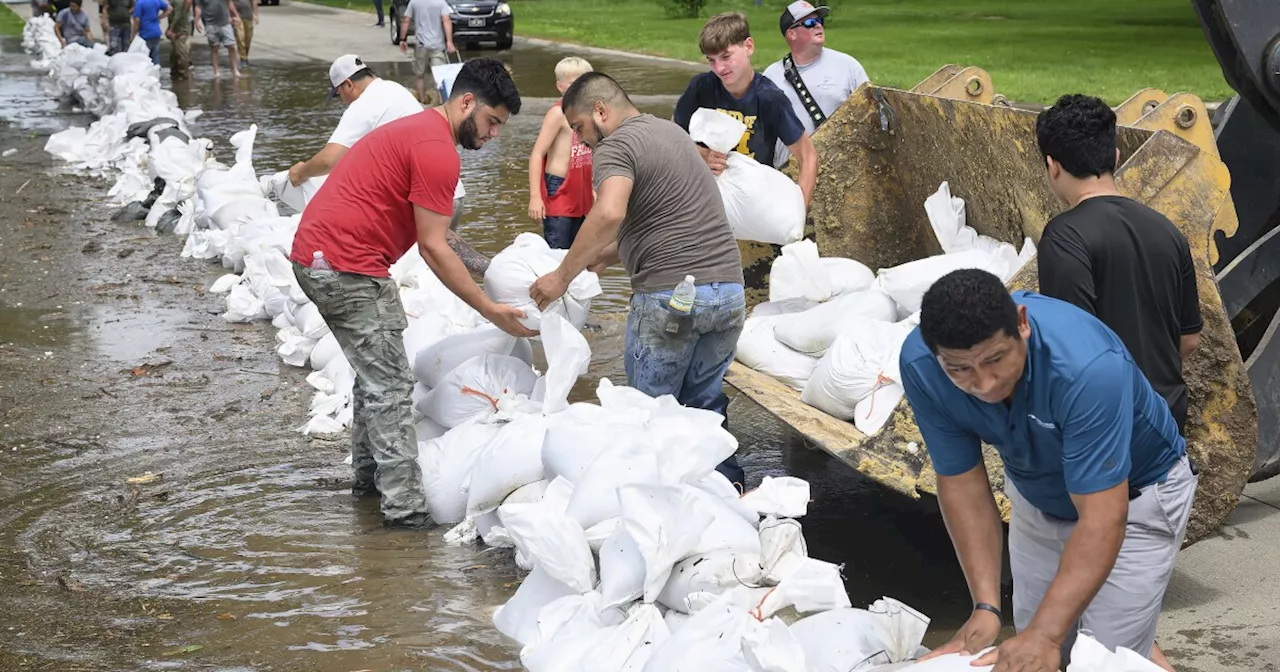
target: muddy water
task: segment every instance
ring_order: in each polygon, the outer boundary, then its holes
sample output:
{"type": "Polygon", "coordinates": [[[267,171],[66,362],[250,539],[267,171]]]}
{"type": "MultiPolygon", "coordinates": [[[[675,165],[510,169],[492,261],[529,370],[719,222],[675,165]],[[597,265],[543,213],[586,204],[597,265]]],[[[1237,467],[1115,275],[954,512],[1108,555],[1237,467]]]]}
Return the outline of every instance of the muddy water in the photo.
{"type": "MultiPolygon", "coordinates": [[[[442,532],[391,532],[381,529],[375,502],[352,500],[346,491],[345,440],[306,439],[292,430],[304,422],[310,393],[301,371],[279,364],[272,353],[274,330],[265,325],[227,325],[218,318],[222,301],[201,291],[222,269],[179,258],[180,242],[106,220],[104,184],[53,175],[39,179],[67,198],[50,199],[23,193],[0,202],[0,535],[0,612],[0,669],[29,669],[401,670],[518,670],[517,647],[491,629],[491,611],[511,595],[521,577],[506,551],[449,547],[442,532]],[[148,471],[164,473],[158,481],[130,484],[125,480],[148,471]]],[[[812,556],[843,564],[854,605],[892,594],[935,616],[935,633],[945,633],[966,615],[967,595],[937,513],[885,490],[814,449],[745,399],[735,399],[730,414],[749,475],[792,473],[812,481],[814,502],[803,521],[812,556]]],[[[205,109],[194,130],[215,140],[227,161],[226,137],[256,121],[260,129],[254,157],[258,173],[280,169],[318,149],[342,112],[338,103],[327,103],[324,65],[260,64],[246,80],[211,82],[207,66],[198,67],[195,84],[178,92],[185,104],[205,109]]],[[[539,230],[526,216],[526,161],[543,113],[555,101],[552,68],[562,54],[535,47],[501,53],[514,70],[525,108],[484,151],[463,153],[463,176],[468,194],[463,234],[482,251],[497,252],[519,232],[539,230]]],[[[7,171],[0,163],[0,193],[12,193],[27,175],[52,172],[38,153],[41,135],[74,122],[75,116],[44,99],[21,58],[0,56],[0,117],[19,128],[3,131],[3,145],[20,144],[27,162],[7,171]]],[[[618,77],[644,111],[667,116],[691,72],[651,62],[589,57],[598,68],[618,77]]],[[[602,375],[621,381],[619,318],[627,296],[626,278],[615,272],[604,279],[606,294],[595,305],[592,369],[574,395],[586,399],[602,375]]],[[[377,65],[383,75],[411,85],[407,62],[377,65]]]]}

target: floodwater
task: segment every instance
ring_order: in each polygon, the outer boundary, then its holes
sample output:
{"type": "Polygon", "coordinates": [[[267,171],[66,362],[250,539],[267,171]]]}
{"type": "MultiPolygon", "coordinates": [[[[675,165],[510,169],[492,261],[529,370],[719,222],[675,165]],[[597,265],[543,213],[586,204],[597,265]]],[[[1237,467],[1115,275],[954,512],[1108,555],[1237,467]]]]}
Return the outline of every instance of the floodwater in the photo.
{"type": "MultiPolygon", "coordinates": [[[[112,670],[519,670],[518,647],[491,628],[491,611],[511,596],[522,576],[507,551],[445,545],[442,530],[407,532],[381,529],[376,503],[348,496],[345,439],[307,439],[293,430],[304,423],[310,394],[302,372],[277,362],[270,325],[228,325],[219,319],[221,299],[201,291],[223,269],[179,258],[180,240],[149,236],[139,225],[107,222],[106,184],[57,176],[38,177],[64,197],[24,202],[31,194],[0,200],[0,492],[0,611],[0,668],[112,670]],[[147,471],[164,472],[157,482],[126,483],[147,471]]],[[[935,617],[929,643],[936,644],[968,616],[968,596],[940,518],[930,504],[911,502],[814,449],[747,399],[736,398],[729,413],[749,478],[792,473],[812,482],[813,501],[803,522],[812,556],[842,564],[855,607],[888,594],[935,617]]],[[[260,126],[253,160],[258,173],[284,169],[320,148],[342,112],[340,103],[327,101],[326,64],[262,64],[243,80],[211,81],[207,64],[197,68],[195,83],[177,92],[184,104],[204,109],[192,130],[215,141],[220,159],[231,162],[227,137],[255,122],[260,126]]],[[[526,46],[497,55],[512,66],[525,107],[483,151],[461,153],[468,208],[460,232],[477,248],[492,255],[521,232],[539,230],[527,216],[527,158],[543,114],[555,100],[553,65],[565,53],[526,46]]],[[[48,133],[84,119],[44,98],[23,57],[0,56],[0,146],[25,142],[24,159],[48,174],[47,161],[29,156],[48,133]]],[[[574,397],[587,400],[602,375],[622,381],[620,315],[627,302],[627,280],[615,270],[604,279],[605,293],[593,306],[593,364],[574,397]]],[[[617,77],[643,110],[667,117],[692,71],[658,62],[587,55],[596,67],[617,77]]],[[[408,62],[374,65],[382,75],[412,85],[408,62]]],[[[11,194],[23,176],[6,173],[0,162],[0,188],[11,194]]]]}

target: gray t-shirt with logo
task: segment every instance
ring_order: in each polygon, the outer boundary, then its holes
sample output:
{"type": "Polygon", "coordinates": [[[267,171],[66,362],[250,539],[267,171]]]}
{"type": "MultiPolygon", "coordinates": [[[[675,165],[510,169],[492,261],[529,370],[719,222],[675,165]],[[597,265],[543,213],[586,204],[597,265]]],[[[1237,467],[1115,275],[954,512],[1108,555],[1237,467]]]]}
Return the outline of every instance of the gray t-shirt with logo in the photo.
{"type": "MultiPolygon", "coordinates": [[[[853,56],[825,47],[818,59],[811,63],[797,67],[807,89],[825,115],[829,116],[846,101],[855,90],[869,79],[863,67],[853,56]]],[[[811,136],[815,131],[814,124],[791,83],[786,80],[782,59],[768,66],[763,74],[785,93],[796,115],[811,136]]],[[[789,154],[784,146],[779,146],[778,165],[782,165],[789,154]]]]}
{"type": "Polygon", "coordinates": [[[446,44],[442,16],[451,14],[451,8],[446,0],[410,0],[407,9],[407,15],[413,18],[417,44],[421,47],[438,51],[444,51],[446,44]]]}
{"type": "Polygon", "coordinates": [[[739,249],[728,222],[716,181],[689,135],[676,123],[644,113],[627,120],[593,150],[593,183],[597,191],[606,179],[616,176],[628,177],[633,183],[626,216],[618,232],[619,255],[630,276],[633,292],[671,291],[687,275],[694,275],[696,284],[716,282],[743,283],[743,273],[739,249]]]}

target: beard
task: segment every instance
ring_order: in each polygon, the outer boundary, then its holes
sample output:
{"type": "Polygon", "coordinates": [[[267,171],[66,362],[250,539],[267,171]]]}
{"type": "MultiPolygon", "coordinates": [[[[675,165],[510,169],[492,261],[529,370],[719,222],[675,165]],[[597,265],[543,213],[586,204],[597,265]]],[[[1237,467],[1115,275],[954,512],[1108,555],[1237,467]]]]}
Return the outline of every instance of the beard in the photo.
{"type": "Polygon", "coordinates": [[[471,150],[479,150],[484,144],[479,134],[475,119],[475,110],[471,114],[461,121],[458,131],[458,137],[459,143],[463,148],[471,150]]]}

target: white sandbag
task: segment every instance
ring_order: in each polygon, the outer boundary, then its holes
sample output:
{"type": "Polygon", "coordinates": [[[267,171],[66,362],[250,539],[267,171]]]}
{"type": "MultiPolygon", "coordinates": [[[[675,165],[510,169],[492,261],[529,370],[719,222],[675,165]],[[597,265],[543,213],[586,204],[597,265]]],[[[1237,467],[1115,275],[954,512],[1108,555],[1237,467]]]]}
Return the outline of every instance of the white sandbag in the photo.
{"type": "Polygon", "coordinates": [[[788,315],[746,318],[737,346],[735,358],[749,368],[768,375],[797,390],[803,390],[818,363],[818,358],[798,352],[780,343],[775,336],[776,327],[792,317],[788,315]]]}
{"type": "Polygon", "coordinates": [[[604,544],[613,534],[613,532],[621,526],[621,516],[610,518],[585,529],[584,533],[593,552],[600,554],[604,544]]]}
{"type": "Polygon", "coordinates": [[[450,430],[440,437],[419,444],[418,462],[421,470],[423,491],[433,520],[437,523],[446,525],[459,523],[466,517],[467,493],[464,487],[478,455],[491,443],[501,430],[501,425],[476,422],[468,422],[450,430]]]}
{"type": "Polygon", "coordinates": [[[748,668],[742,650],[742,641],[751,619],[743,592],[729,591],[709,605],[699,610],[653,653],[643,672],[741,672],[748,668]]]}
{"type": "Polygon", "coordinates": [[[803,649],[790,631],[786,624],[777,618],[771,618],[761,623],[749,622],[743,637],[743,653],[750,670],[754,672],[808,672],[803,649]]]}
{"type": "Polygon", "coordinates": [[[673,566],[668,580],[657,597],[657,602],[670,609],[689,612],[688,597],[695,593],[706,592],[718,595],[735,586],[757,584],[761,577],[760,558],[758,554],[729,550],[718,550],[703,554],[693,555],[679,561],[673,566]]]}
{"type": "Polygon", "coordinates": [[[801,395],[802,401],[840,419],[850,420],[855,417],[858,402],[875,394],[882,388],[898,381],[897,363],[902,344],[915,326],[910,319],[899,323],[868,322],[856,331],[840,335],[818,363],[801,395]]]}
{"type": "Polygon", "coordinates": [[[577,594],[572,588],[552,578],[546,570],[541,568],[534,568],[521,584],[511,599],[497,610],[493,616],[494,626],[498,631],[524,645],[534,642],[538,637],[538,617],[541,610],[556,599],[577,594]]]}
{"type": "Polygon", "coordinates": [[[645,559],[630,534],[623,525],[617,525],[610,536],[601,547],[599,552],[600,574],[600,591],[607,606],[622,606],[634,601],[643,596],[645,579],[645,559]]]}
{"type": "MultiPolygon", "coordinates": [[[[905,663],[882,668],[875,668],[877,672],[881,669],[890,670],[917,672],[988,672],[994,669],[994,665],[975,666],[971,664],[990,651],[993,646],[974,655],[954,654],[947,654],[923,662],[911,663],[905,663]]],[[[1091,672],[1099,672],[1107,668],[1086,667],[1081,669],[1091,672]]]]}
{"type": "Polygon", "coordinates": [[[790,518],[801,517],[805,515],[810,497],[810,486],[807,481],[794,477],[774,477],[765,475],[758,487],[745,493],[741,498],[742,503],[760,515],[769,515],[790,518]]]}
{"type": "MultiPolygon", "coordinates": [[[[532,233],[521,233],[511,245],[494,256],[485,272],[483,286],[486,295],[493,301],[521,309],[526,316],[518,321],[532,331],[539,331],[542,313],[529,295],[529,289],[538,278],[554,271],[559,267],[562,256],[553,252],[542,237],[532,233]]],[[[584,271],[570,282],[565,294],[550,305],[546,311],[559,314],[580,330],[585,325],[591,299],[603,292],[596,273],[584,271]]]]}
{"type": "Polygon", "coordinates": [[[532,366],[532,348],[527,339],[515,337],[490,324],[474,330],[445,337],[420,352],[412,353],[414,374],[417,381],[428,388],[435,388],[446,375],[458,366],[474,357],[491,354],[515,357],[532,366]]]}
{"type": "Polygon", "coordinates": [[[832,295],[837,296],[862,291],[871,287],[875,280],[875,273],[865,265],[853,259],[834,257],[824,257],[820,259],[823,268],[827,269],[832,295]]]}
{"type": "Polygon", "coordinates": [[[337,357],[344,356],[340,346],[335,336],[331,333],[326,333],[316,344],[310,354],[310,365],[313,370],[321,370],[331,361],[337,357]]]}
{"type": "MultiPolygon", "coordinates": [[[[603,671],[642,672],[655,651],[670,637],[670,632],[659,610],[652,605],[641,604],[633,608],[625,621],[610,632],[585,658],[590,664],[590,669],[603,671]]],[[[575,672],[585,668],[576,668],[575,672]]]]}
{"type": "Polygon", "coordinates": [[[252,289],[245,282],[232,287],[226,301],[227,310],[222,314],[222,318],[229,322],[249,322],[266,318],[265,306],[262,300],[253,294],[252,289]]]}
{"type": "Polygon", "coordinates": [[[787,607],[793,607],[799,613],[821,612],[851,607],[839,566],[812,558],[804,558],[765,598],[760,605],[758,616],[767,617],[787,607]]]}
{"type": "Polygon", "coordinates": [[[598,456],[577,483],[568,507],[568,514],[576,520],[585,528],[621,514],[619,488],[633,484],[657,484],[660,480],[656,455],[650,447],[641,442],[621,444],[607,449],[598,456]]]}
{"type": "Polygon", "coordinates": [[[1133,651],[1120,646],[1113,652],[1089,635],[1082,632],[1078,634],[1071,650],[1071,662],[1066,672],[1156,672],[1162,668],[1133,651]]]}
{"type": "Polygon", "coordinates": [[[591,360],[591,350],[581,332],[558,314],[550,313],[543,316],[541,324],[541,335],[547,362],[547,372],[541,380],[544,384],[542,399],[542,413],[546,415],[560,412],[568,408],[568,396],[579,377],[586,374],[591,360]]]}
{"type": "MultiPolygon", "coordinates": [[[[429,441],[441,437],[450,430],[427,418],[420,418],[415,424],[415,431],[418,443],[429,441]]],[[[313,349],[313,358],[315,353],[313,349]]]]}
{"type": "Polygon", "coordinates": [[[637,440],[629,437],[642,430],[643,422],[639,418],[629,422],[627,417],[609,413],[597,405],[580,403],[572,405],[564,411],[549,417],[542,457],[545,471],[549,478],[561,476],[574,483],[578,483],[591,465],[605,449],[637,440]]]}
{"type": "MultiPolygon", "coordinates": [[[[438,315],[426,315],[420,318],[408,320],[408,325],[402,334],[406,353],[409,357],[413,357],[450,335],[450,326],[444,318],[438,315]]],[[[431,386],[427,386],[429,390],[431,386]]]]}
{"type": "Polygon", "coordinates": [[[727,507],[754,528],[758,526],[761,516],[741,501],[742,493],[738,486],[730,482],[724,475],[717,471],[713,471],[691,485],[719,499],[723,505],[727,507]]]}
{"type": "Polygon", "coordinates": [[[893,382],[886,385],[877,386],[873,393],[857,403],[855,410],[854,422],[857,429],[867,436],[873,436],[880,430],[891,416],[905,394],[905,390],[901,383],[893,382]]]}
{"type": "Polygon", "coordinates": [[[1010,272],[1009,263],[1004,258],[992,255],[981,249],[970,249],[949,254],[939,255],[916,260],[891,268],[879,270],[877,283],[901,308],[904,313],[913,313],[919,310],[924,294],[938,279],[952,271],[969,268],[986,270],[1005,280],[1010,272]]]}
{"type": "Polygon", "coordinates": [[[664,615],[664,619],[670,632],[674,633],[681,629],[693,616],[690,614],[674,610],[667,610],[664,615]]]}
{"type": "Polygon", "coordinates": [[[523,415],[505,424],[499,432],[477,456],[468,479],[467,516],[476,516],[496,508],[512,493],[523,486],[544,479],[541,456],[546,420],[542,415],[523,415]]]}
{"type": "Polygon", "coordinates": [[[692,486],[684,486],[697,503],[698,508],[712,515],[713,520],[689,554],[706,554],[719,550],[725,550],[758,555],[760,551],[759,534],[753,523],[743,519],[738,510],[723,499],[719,498],[703,489],[692,486]]]}
{"type": "Polygon", "coordinates": [[[272,198],[298,212],[302,212],[307,204],[323,184],[327,176],[321,176],[310,178],[297,187],[292,186],[287,170],[268,175],[263,175],[258,179],[264,196],[272,198]]]}
{"type": "Polygon", "coordinates": [[[846,672],[852,669],[872,669],[876,666],[900,662],[911,659],[917,652],[929,622],[927,617],[895,600],[886,598],[876,601],[868,610],[848,608],[826,611],[801,619],[791,625],[791,631],[804,650],[809,669],[815,672],[846,672]],[[865,668],[853,667],[860,664],[869,666],[865,668]]]}
{"type": "Polygon", "coordinates": [[[779,301],[767,301],[756,305],[750,313],[750,317],[765,317],[800,313],[820,304],[804,297],[794,297],[779,301]]]}
{"type": "Polygon", "coordinates": [[[329,333],[329,329],[316,304],[312,303],[307,303],[293,312],[295,326],[303,336],[318,341],[329,333]]]}
{"type": "Polygon", "coordinates": [[[832,295],[830,272],[820,259],[816,243],[810,240],[799,240],[783,247],[780,255],[772,262],[769,280],[769,302],[777,302],[792,298],[802,297],[817,302],[827,301],[832,295]]]}
{"type": "Polygon", "coordinates": [[[622,525],[640,553],[644,566],[643,600],[650,603],[656,600],[669,579],[674,564],[690,554],[700,541],[704,532],[713,523],[713,516],[698,506],[699,500],[688,487],[630,485],[619,488],[617,494],[622,510],[622,525]]]}
{"type": "Polygon", "coordinates": [[[775,338],[781,343],[798,352],[820,357],[840,335],[856,331],[870,321],[895,322],[897,314],[897,307],[894,301],[877,286],[835,297],[808,310],[779,321],[774,331],[775,338]]]}
{"type": "Polygon", "coordinates": [[[228,292],[243,281],[242,276],[235,274],[226,274],[221,276],[211,284],[207,291],[210,293],[219,294],[228,292]]]}
{"type": "Polygon", "coordinates": [[[581,593],[590,591],[596,584],[596,569],[595,562],[581,526],[570,517],[538,502],[523,504],[504,504],[497,510],[503,526],[517,548],[539,568],[543,569],[552,578],[581,593]]]}
{"type": "Polygon", "coordinates": [[[760,524],[760,561],[762,581],[775,586],[785,579],[801,566],[807,557],[807,548],[800,522],[787,518],[777,519],[769,515],[760,524]]]}
{"type": "Polygon", "coordinates": [[[452,370],[438,385],[430,390],[418,408],[419,412],[447,427],[455,427],[474,417],[489,415],[497,411],[500,400],[511,398],[518,394],[528,394],[533,390],[537,377],[529,365],[518,358],[498,355],[486,355],[470,359],[452,370]]]}
{"type": "Polygon", "coordinates": [[[736,239],[783,245],[799,240],[803,235],[805,223],[805,203],[802,190],[793,180],[771,166],[761,164],[754,159],[733,150],[747,130],[744,123],[716,110],[702,107],[693,113],[689,126],[690,138],[727,155],[726,170],[716,178],[727,218],[736,239]]]}

